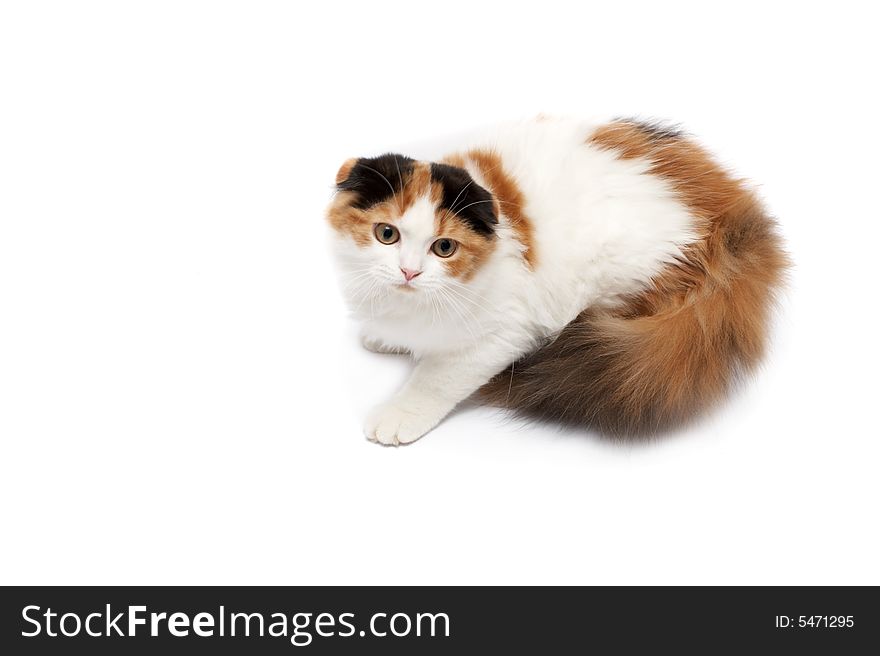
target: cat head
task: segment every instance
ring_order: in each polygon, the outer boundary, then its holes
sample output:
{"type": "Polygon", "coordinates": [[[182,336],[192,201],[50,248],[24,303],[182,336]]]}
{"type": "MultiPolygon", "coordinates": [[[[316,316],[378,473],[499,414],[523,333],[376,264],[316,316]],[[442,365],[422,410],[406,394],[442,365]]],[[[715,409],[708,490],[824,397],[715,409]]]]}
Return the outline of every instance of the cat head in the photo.
{"type": "Polygon", "coordinates": [[[386,154],[378,157],[347,160],[340,168],[336,178],[337,193],[327,213],[327,219],[339,238],[346,274],[362,282],[352,286],[392,295],[429,293],[437,288],[469,283],[495,249],[499,206],[492,194],[477,183],[465,169],[445,164],[421,162],[402,155],[386,154]]]}

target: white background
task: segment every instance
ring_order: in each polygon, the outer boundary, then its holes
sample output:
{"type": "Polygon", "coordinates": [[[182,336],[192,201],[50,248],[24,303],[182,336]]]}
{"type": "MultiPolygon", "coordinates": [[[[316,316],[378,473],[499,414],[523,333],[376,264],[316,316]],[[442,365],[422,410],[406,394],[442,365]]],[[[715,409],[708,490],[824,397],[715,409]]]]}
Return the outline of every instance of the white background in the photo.
{"type": "Polygon", "coordinates": [[[803,3],[735,3],[717,7],[663,3],[372,3],[4,2],[0,14],[0,477],[2,583],[222,584],[514,584],[878,584],[877,268],[878,215],[877,24],[853,2],[822,11],[803,3]],[[527,426],[489,409],[465,408],[411,448],[381,448],[363,439],[360,423],[368,407],[392,394],[407,372],[406,360],[362,352],[342,306],[328,252],[323,211],[342,160],[409,146],[469,128],[540,112],[593,116],[634,114],[680,121],[738,172],[757,181],[797,263],[765,370],[720,412],[685,432],[651,444],[622,446],[547,426],[527,426]]]}

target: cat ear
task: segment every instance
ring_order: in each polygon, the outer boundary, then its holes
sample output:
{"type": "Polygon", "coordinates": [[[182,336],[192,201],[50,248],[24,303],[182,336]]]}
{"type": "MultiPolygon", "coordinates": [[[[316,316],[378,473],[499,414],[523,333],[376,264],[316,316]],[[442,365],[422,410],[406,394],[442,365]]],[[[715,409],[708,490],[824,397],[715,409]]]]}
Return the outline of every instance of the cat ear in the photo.
{"type": "Polygon", "coordinates": [[[352,159],[345,162],[337,173],[336,182],[337,191],[352,192],[351,204],[358,209],[367,209],[400,192],[405,185],[413,169],[415,161],[407,157],[390,153],[376,157],[352,159]]]}
{"type": "Polygon", "coordinates": [[[335,181],[338,186],[347,180],[353,169],[358,162],[358,158],[350,158],[343,163],[337,173],[335,181]]]}
{"type": "Polygon", "coordinates": [[[441,184],[442,190],[441,208],[447,210],[473,230],[484,235],[492,235],[499,220],[500,206],[498,201],[491,192],[479,185],[464,168],[441,163],[431,163],[431,179],[441,184]]]}

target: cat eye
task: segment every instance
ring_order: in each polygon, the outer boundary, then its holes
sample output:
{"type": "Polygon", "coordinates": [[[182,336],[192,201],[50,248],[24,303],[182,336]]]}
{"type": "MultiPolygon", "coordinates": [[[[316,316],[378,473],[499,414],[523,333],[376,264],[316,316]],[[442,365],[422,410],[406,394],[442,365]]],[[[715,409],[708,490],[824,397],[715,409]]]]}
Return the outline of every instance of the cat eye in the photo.
{"type": "Polygon", "coordinates": [[[379,223],[374,226],[374,235],[380,243],[388,245],[392,244],[398,241],[400,237],[399,229],[389,224],[379,223]]]}
{"type": "Polygon", "coordinates": [[[432,244],[431,249],[437,256],[444,258],[448,258],[457,250],[458,244],[456,241],[448,238],[442,238],[437,240],[432,244]]]}

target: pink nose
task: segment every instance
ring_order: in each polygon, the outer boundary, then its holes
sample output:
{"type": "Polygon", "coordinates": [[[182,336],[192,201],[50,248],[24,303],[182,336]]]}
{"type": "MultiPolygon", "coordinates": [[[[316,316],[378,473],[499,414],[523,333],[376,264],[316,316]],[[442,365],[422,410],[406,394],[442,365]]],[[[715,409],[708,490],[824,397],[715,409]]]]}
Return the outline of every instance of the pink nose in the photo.
{"type": "Polygon", "coordinates": [[[417,271],[401,267],[400,269],[402,272],[407,282],[411,281],[413,279],[418,276],[423,272],[417,271]]]}

